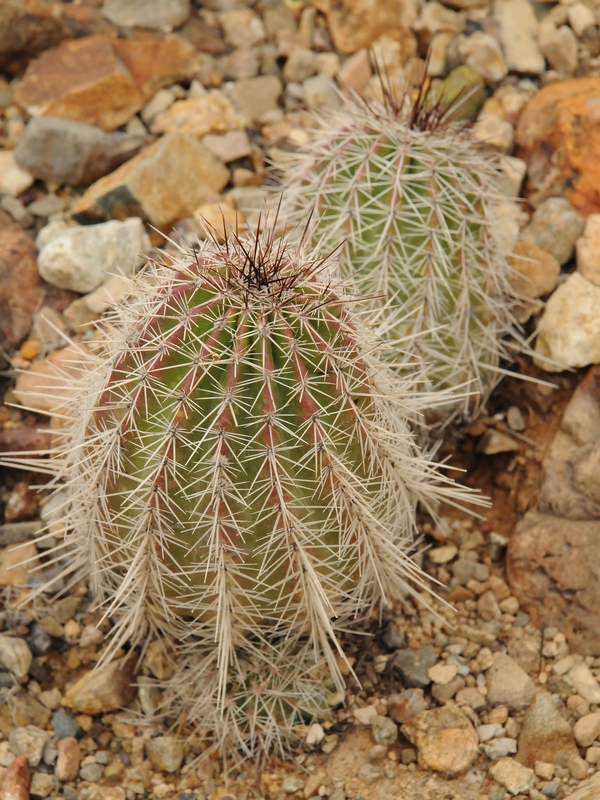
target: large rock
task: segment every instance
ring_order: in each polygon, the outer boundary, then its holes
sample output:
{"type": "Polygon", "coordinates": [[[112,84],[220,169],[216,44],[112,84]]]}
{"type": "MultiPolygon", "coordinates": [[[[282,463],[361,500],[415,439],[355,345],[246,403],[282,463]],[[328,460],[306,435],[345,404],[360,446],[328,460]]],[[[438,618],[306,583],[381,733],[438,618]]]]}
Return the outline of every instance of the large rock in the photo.
{"type": "Polygon", "coordinates": [[[470,721],[455,704],[449,703],[442,707],[419,713],[402,726],[402,732],[417,748],[419,761],[422,766],[449,775],[459,775],[471,766],[478,754],[479,740],[476,732],[470,721]]]}
{"type": "Polygon", "coordinates": [[[102,7],[102,15],[115,25],[123,27],[138,27],[159,30],[170,30],[183,24],[187,19],[190,13],[190,0],[104,0],[102,7]]]}
{"type": "Polygon", "coordinates": [[[75,40],[62,42],[59,46],[45,51],[39,58],[31,62],[14,96],[14,102],[23,107],[33,116],[46,115],[56,116],[96,125],[105,130],[112,130],[129,121],[142,106],[144,100],[131,76],[116,56],[109,39],[104,36],[91,36],[75,40]]]}
{"type": "Polygon", "coordinates": [[[167,227],[184,218],[190,217],[211,193],[219,192],[229,180],[229,171],[221,161],[214,156],[193,137],[183,133],[169,133],[147,148],[114,172],[94,183],[73,207],[73,215],[82,222],[114,218],[121,219],[131,216],[139,216],[158,227],[167,227]]]}
{"type": "Polygon", "coordinates": [[[68,228],[60,235],[50,241],[41,251],[38,258],[38,267],[43,278],[54,286],[82,293],[90,292],[100,286],[110,274],[132,275],[143,262],[143,253],[148,253],[152,249],[141,218],[132,217],[122,222],[114,221],[93,225],[68,228]]]}
{"type": "Polygon", "coordinates": [[[36,260],[36,251],[33,241],[24,230],[10,219],[4,212],[0,211],[0,351],[11,351],[23,341],[31,328],[35,309],[43,303],[44,289],[38,272],[36,260]]]}
{"type": "Polygon", "coordinates": [[[600,287],[585,279],[578,271],[570,275],[549,298],[542,316],[538,324],[535,351],[538,356],[536,364],[547,371],[559,372],[568,367],[578,368],[600,363],[600,287]]]}
{"type": "Polygon", "coordinates": [[[315,6],[325,14],[334,45],[339,52],[346,54],[354,53],[362,48],[368,48],[375,40],[384,35],[402,42],[412,35],[408,29],[416,22],[416,5],[408,0],[317,0],[315,6]]]}
{"type": "Polygon", "coordinates": [[[199,54],[193,44],[177,34],[162,36],[140,31],[124,39],[119,39],[113,42],[113,49],[118,57],[128,70],[144,98],[149,101],[160,89],[181,81],[189,81],[198,73],[200,66],[199,54]]]}
{"type": "Polygon", "coordinates": [[[600,101],[600,77],[587,77],[553,83],[542,88],[529,102],[522,114],[516,130],[517,155],[528,163],[527,193],[534,205],[551,196],[564,195],[580,213],[585,215],[600,212],[600,195],[597,188],[600,182],[600,131],[597,108],[600,101]]]}
{"type": "Polygon", "coordinates": [[[531,618],[534,625],[541,627],[555,627],[565,633],[572,651],[588,655],[600,656],[600,546],[600,520],[590,521],[567,520],[530,511],[517,527],[508,547],[506,562],[507,577],[513,594],[531,618]]]}
{"type": "Polygon", "coordinates": [[[536,761],[541,761],[567,767],[572,759],[579,756],[575,742],[572,728],[565,718],[561,714],[552,696],[547,692],[539,692],[534,702],[528,710],[524,718],[521,732],[518,741],[518,750],[517,759],[526,766],[533,768],[536,761]]]}
{"type": "Polygon", "coordinates": [[[532,701],[535,695],[535,687],[532,680],[522,668],[507,654],[499,652],[494,655],[492,664],[486,673],[489,703],[493,705],[505,705],[513,709],[519,709],[526,708],[532,701]]]}
{"type": "Polygon", "coordinates": [[[32,2],[24,3],[20,0],[4,0],[0,5],[0,67],[10,66],[11,62],[18,59],[35,57],[43,51],[58,44],[63,39],[70,35],[68,28],[50,4],[42,2],[32,2]]]}
{"type": "Polygon", "coordinates": [[[141,137],[131,137],[121,133],[107,133],[96,126],[52,116],[31,118],[15,150],[15,158],[37,178],[62,184],[88,184],[105,175],[136,154],[144,142],[141,137]]]}

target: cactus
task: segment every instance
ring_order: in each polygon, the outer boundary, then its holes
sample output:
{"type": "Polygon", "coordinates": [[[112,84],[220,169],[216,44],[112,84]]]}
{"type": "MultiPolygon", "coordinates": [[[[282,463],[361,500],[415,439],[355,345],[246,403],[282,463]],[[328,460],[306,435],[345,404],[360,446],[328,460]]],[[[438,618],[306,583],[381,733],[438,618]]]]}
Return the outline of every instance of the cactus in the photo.
{"type": "Polygon", "coordinates": [[[472,495],[445,479],[415,444],[411,430],[422,404],[408,380],[398,379],[377,361],[373,339],[356,317],[341,288],[324,279],[327,264],[260,232],[241,239],[230,233],[222,245],[213,240],[164,264],[152,263],[132,281],[130,296],[100,328],[88,374],[71,398],[52,458],[59,516],[51,522],[54,536],[59,522],[67,533],[56,555],[68,559],[67,573],[88,575],[93,592],[115,624],[107,657],[126,644],[132,647],[158,637],[170,648],[177,671],[167,687],[167,697],[184,704],[187,719],[211,730],[224,750],[240,744],[246,755],[286,740],[296,722],[323,711],[323,683],[341,688],[339,631],[365,618],[373,607],[426,586],[410,554],[416,534],[416,503],[434,512],[439,501],[462,502],[472,495]]]}
{"type": "Polygon", "coordinates": [[[464,123],[464,113],[473,114],[479,105],[480,86],[459,69],[433,91],[421,90],[417,99],[394,99],[382,79],[382,103],[346,97],[341,109],[321,115],[311,143],[276,163],[282,174],[284,218],[302,229],[309,208],[314,209],[309,228],[313,243],[327,251],[340,247],[340,274],[353,279],[356,293],[380,311],[379,333],[392,343],[400,343],[400,353],[389,350],[402,369],[410,371],[417,365],[425,372],[427,391],[463,388],[463,396],[428,416],[441,422],[477,411],[503,372],[499,362],[510,357],[509,335],[522,347],[526,346],[512,310],[519,299],[509,284],[509,263],[496,227],[501,206],[510,201],[498,190],[502,158],[478,144],[464,123]]]}

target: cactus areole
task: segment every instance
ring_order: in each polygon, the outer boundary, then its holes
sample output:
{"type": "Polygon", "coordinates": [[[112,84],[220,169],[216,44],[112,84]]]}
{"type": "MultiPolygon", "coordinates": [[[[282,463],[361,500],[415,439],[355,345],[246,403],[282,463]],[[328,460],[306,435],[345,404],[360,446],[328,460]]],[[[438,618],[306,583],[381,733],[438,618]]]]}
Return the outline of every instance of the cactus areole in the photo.
{"type": "Polygon", "coordinates": [[[315,708],[315,670],[340,687],[338,631],[379,605],[420,585],[419,571],[409,554],[414,541],[416,504],[434,507],[440,499],[459,500],[464,493],[441,475],[415,444],[410,428],[420,409],[412,390],[375,359],[373,340],[357,320],[342,290],[324,281],[325,262],[307,259],[301,250],[259,233],[240,240],[232,233],[223,245],[208,242],[197,253],[174,257],[171,264],[150,264],[133,282],[130,301],[118,307],[102,329],[92,371],[72,399],[55,453],[60,519],[68,533],[64,542],[71,571],[89,574],[94,592],[114,621],[112,648],[148,641],[152,636],[166,641],[178,671],[173,681],[186,704],[188,720],[195,715],[252,751],[261,724],[261,748],[279,736],[282,717],[293,722],[300,709],[315,708]],[[265,716],[239,720],[240,710],[261,706],[265,716]],[[265,687],[249,700],[249,684],[265,687]]]}
{"type": "Polygon", "coordinates": [[[415,365],[423,367],[427,390],[462,389],[466,396],[447,405],[444,416],[467,415],[483,402],[501,375],[500,361],[510,355],[503,336],[520,337],[520,328],[511,312],[517,299],[508,279],[510,269],[501,235],[501,217],[513,202],[500,193],[501,156],[483,149],[463,123],[452,122],[460,112],[460,96],[454,105],[435,104],[424,91],[415,104],[406,97],[397,101],[385,94],[385,103],[346,99],[341,110],[325,113],[318,120],[313,141],[277,165],[283,170],[284,206],[288,219],[296,224],[306,217],[306,207],[315,206],[311,230],[313,243],[325,249],[341,248],[339,263],[342,276],[352,279],[356,293],[380,310],[380,334],[400,346],[393,360],[410,371],[415,365]]]}

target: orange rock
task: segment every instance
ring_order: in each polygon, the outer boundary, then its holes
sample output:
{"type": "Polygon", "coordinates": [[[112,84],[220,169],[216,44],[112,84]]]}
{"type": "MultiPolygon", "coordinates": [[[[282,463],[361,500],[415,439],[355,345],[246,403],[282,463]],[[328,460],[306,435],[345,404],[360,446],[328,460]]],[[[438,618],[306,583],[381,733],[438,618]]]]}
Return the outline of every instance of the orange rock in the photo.
{"type": "Polygon", "coordinates": [[[30,771],[27,759],[24,755],[17,755],[8,768],[1,786],[0,787],[0,800],[29,800],[30,775],[30,771]]]}
{"type": "Polygon", "coordinates": [[[516,131],[517,155],[528,163],[528,177],[525,191],[535,206],[551,196],[564,195],[579,212],[585,216],[600,212],[600,77],[574,79],[549,85],[540,90],[528,104],[522,114],[516,131]]]}
{"type": "Polygon", "coordinates": [[[128,69],[143,97],[148,100],[160,89],[181,80],[190,80],[198,71],[200,67],[198,54],[192,43],[175,34],[164,37],[140,31],[125,39],[117,40],[113,43],[114,51],[128,69]]]}
{"type": "Polygon", "coordinates": [[[164,136],[114,172],[93,184],[73,207],[72,212],[80,221],[86,221],[110,218],[123,220],[129,216],[141,216],[156,226],[163,228],[171,226],[174,222],[190,216],[213,192],[220,192],[229,179],[229,170],[193,137],[186,134],[173,132],[164,136]]]}
{"type": "Polygon", "coordinates": [[[97,669],[85,673],[66,693],[62,702],[64,706],[86,714],[95,715],[112,711],[126,705],[135,693],[132,683],[134,670],[135,658],[125,657],[109,663],[97,669]]]}
{"type": "Polygon", "coordinates": [[[59,411],[64,402],[72,396],[72,380],[78,380],[90,365],[89,354],[84,345],[78,344],[72,344],[65,348],[54,352],[44,359],[34,363],[32,367],[18,376],[15,388],[15,395],[20,403],[25,407],[35,409],[38,413],[50,415],[59,411]]]}
{"type": "Polygon", "coordinates": [[[33,116],[52,115],[96,125],[106,130],[112,130],[129,121],[143,105],[144,100],[132,78],[117,58],[109,39],[104,36],[91,36],[63,42],[57,47],[48,50],[30,64],[14,96],[14,102],[23,107],[33,116]]]}

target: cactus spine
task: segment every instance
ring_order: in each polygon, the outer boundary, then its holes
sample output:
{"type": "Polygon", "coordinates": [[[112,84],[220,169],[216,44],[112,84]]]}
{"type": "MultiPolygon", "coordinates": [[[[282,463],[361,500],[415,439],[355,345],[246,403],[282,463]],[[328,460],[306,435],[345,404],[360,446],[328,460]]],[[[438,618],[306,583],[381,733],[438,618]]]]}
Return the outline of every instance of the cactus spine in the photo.
{"type": "Polygon", "coordinates": [[[260,233],[240,240],[231,233],[222,246],[213,241],[164,265],[152,264],[134,279],[129,303],[119,306],[103,329],[91,371],[73,398],[54,458],[69,569],[88,573],[94,593],[114,621],[112,650],[158,637],[170,647],[177,670],[167,689],[168,697],[185,705],[187,718],[212,731],[222,748],[240,744],[247,755],[287,739],[294,722],[323,710],[323,680],[340,686],[338,631],[362,618],[373,607],[423,584],[409,553],[415,539],[415,506],[433,509],[440,500],[463,501],[467,493],[443,477],[416,446],[410,429],[421,407],[408,382],[394,377],[375,359],[371,337],[356,318],[341,289],[323,281],[324,262],[305,257],[302,250],[260,233]]]}
{"type": "Polygon", "coordinates": [[[315,207],[310,229],[313,242],[327,251],[340,247],[340,273],[353,279],[356,293],[369,299],[371,306],[380,309],[380,333],[392,343],[400,343],[401,354],[393,352],[394,361],[402,361],[409,371],[420,365],[425,376],[425,388],[433,392],[461,387],[472,395],[445,405],[446,419],[476,411],[502,374],[500,362],[511,354],[505,338],[510,336],[524,344],[512,310],[518,299],[510,286],[508,257],[496,229],[500,207],[510,201],[498,191],[501,157],[480,147],[467,128],[449,120],[460,118],[461,104],[469,99],[468,94],[449,105],[443,84],[437,103],[424,91],[417,101],[396,101],[384,91],[384,103],[347,99],[342,109],[321,116],[312,143],[276,165],[283,171],[284,209],[290,222],[303,224],[307,207],[315,207]]]}

